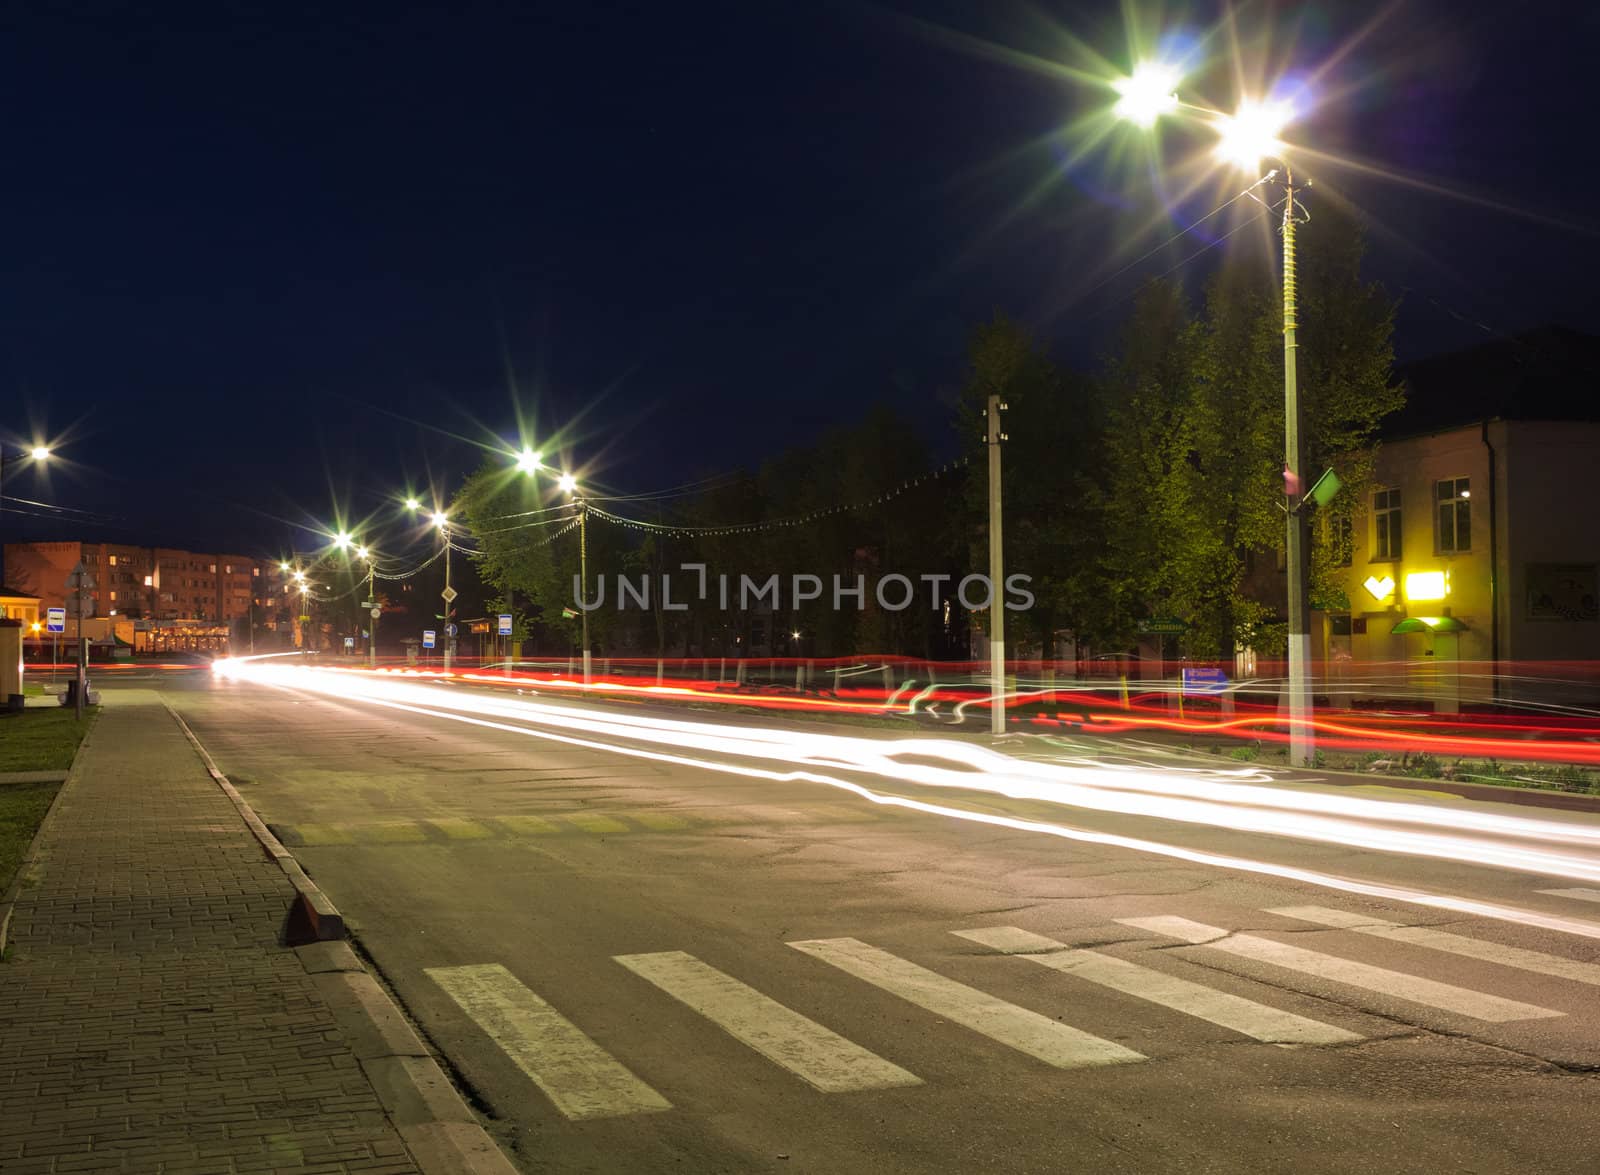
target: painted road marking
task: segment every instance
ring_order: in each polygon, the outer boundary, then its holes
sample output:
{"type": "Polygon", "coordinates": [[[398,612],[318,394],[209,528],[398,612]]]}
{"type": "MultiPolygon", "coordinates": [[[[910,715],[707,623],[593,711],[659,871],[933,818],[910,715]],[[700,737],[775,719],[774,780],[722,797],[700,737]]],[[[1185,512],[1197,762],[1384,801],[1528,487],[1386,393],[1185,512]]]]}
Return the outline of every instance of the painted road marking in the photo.
{"type": "Polygon", "coordinates": [[[425,823],[432,826],[449,839],[456,840],[465,840],[488,839],[494,835],[491,829],[475,821],[462,818],[428,818],[425,823]]]}
{"type": "Polygon", "coordinates": [[[1143,1055],[1032,1011],[993,997],[852,938],[793,941],[789,945],[931,1012],[1061,1069],[1141,1061],[1143,1055]]]}
{"type": "Polygon", "coordinates": [[[632,831],[627,825],[607,815],[596,813],[576,813],[562,816],[565,821],[586,832],[596,834],[606,834],[627,833],[632,831]]]}
{"type": "Polygon", "coordinates": [[[918,1085],[921,1079],[685,952],[665,952],[615,956],[616,961],[696,1011],[735,1038],[818,1089],[828,1093],[918,1085]]]}
{"type": "Polygon", "coordinates": [[[690,825],[689,821],[679,816],[657,811],[639,811],[625,813],[629,818],[650,829],[660,831],[675,831],[687,829],[690,825]]]}
{"type": "Polygon", "coordinates": [[[1536,891],[1542,894],[1593,902],[1600,902],[1600,890],[1585,888],[1569,888],[1565,889],[1548,889],[1536,891]]]}
{"type": "Polygon", "coordinates": [[[1563,1013],[1246,934],[1237,934],[1176,916],[1116,920],[1121,924],[1208,947],[1242,957],[1481,1020],[1496,1022],[1559,1016],[1563,1013]]]}
{"type": "Polygon", "coordinates": [[[1359,1034],[1251,1001],[1145,967],[1116,957],[1089,950],[1071,948],[1055,940],[1014,927],[989,927],[952,933],[1004,953],[1019,954],[1036,963],[1221,1026],[1265,1042],[1281,1044],[1324,1044],[1345,1043],[1363,1039],[1359,1034]]]}
{"type": "Polygon", "coordinates": [[[637,1077],[502,966],[489,964],[425,969],[427,973],[550,1099],[557,1109],[569,1119],[601,1118],[671,1109],[669,1102],[637,1077]]]}
{"type": "Polygon", "coordinates": [[[1562,958],[1538,952],[1457,935],[1428,927],[1413,927],[1369,916],[1315,906],[1272,908],[1269,913],[1446,952],[1518,969],[1600,986],[1600,965],[1562,958]]]}
{"type": "Polygon", "coordinates": [[[559,832],[558,826],[538,816],[518,814],[498,816],[493,819],[515,835],[546,835],[559,832]]]}

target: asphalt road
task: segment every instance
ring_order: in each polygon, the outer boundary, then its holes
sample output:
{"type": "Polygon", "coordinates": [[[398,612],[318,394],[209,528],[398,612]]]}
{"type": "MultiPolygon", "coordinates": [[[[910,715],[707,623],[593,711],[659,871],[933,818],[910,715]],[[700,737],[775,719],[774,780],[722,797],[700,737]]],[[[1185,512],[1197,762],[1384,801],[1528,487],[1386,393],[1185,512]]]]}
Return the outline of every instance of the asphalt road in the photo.
{"type": "MultiPolygon", "coordinates": [[[[752,777],[738,756],[706,749],[665,757],[661,747],[591,731],[580,745],[506,721],[490,726],[294,690],[182,675],[162,686],[221,767],[345,914],[364,950],[475,1101],[509,1154],[529,1171],[1131,1171],[1594,1171],[1600,1136],[1591,1108],[1600,1088],[1600,937],[1353,892],[1261,871],[1288,868],[1600,925],[1600,903],[1546,889],[1600,890],[1599,882],[1317,840],[871,778],[840,763],[835,779],[976,815],[1067,828],[1079,838],[887,806],[826,783],[752,777]],[[1177,853],[1220,854],[1257,867],[1211,865],[1082,837],[1132,837],[1177,853]]],[[[1464,823],[1499,806],[1406,793],[1464,823]]],[[[1600,831],[1600,817],[1522,810],[1512,813],[1600,831]]],[[[1070,760],[1072,745],[1026,742],[1017,755],[1070,760]]],[[[1576,872],[1600,862],[1600,849],[1571,852],[1576,872]]]]}

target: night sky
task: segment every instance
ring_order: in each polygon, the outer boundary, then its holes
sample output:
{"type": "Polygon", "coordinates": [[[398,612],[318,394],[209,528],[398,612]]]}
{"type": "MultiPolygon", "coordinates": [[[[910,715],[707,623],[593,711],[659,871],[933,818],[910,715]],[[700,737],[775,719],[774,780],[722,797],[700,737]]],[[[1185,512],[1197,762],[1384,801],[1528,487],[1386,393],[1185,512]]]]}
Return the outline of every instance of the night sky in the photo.
{"type": "MultiPolygon", "coordinates": [[[[1087,67],[1083,45],[1126,68],[1129,45],[1120,4],[692,2],[656,5],[589,0],[577,4],[9,5],[0,63],[5,121],[0,326],[0,434],[8,445],[49,436],[65,460],[47,477],[9,472],[5,493],[91,510],[99,533],[122,540],[265,553],[296,539],[284,523],[332,522],[335,502],[361,518],[409,488],[452,487],[497,437],[562,445],[595,485],[640,492],[751,464],[885,399],[919,416],[935,446],[951,447],[946,422],[969,330],[998,307],[1027,323],[1062,361],[1094,365],[1140,280],[1172,269],[1222,231],[1161,243],[1218,202],[1216,184],[1163,203],[1163,175],[1116,137],[1090,149],[1062,130],[1114,101],[1112,91],[1047,66],[1087,67]]],[[[1350,201],[1370,223],[1369,272],[1403,300],[1396,343],[1408,359],[1553,321],[1592,330],[1599,232],[1591,106],[1600,9],[1557,0],[1236,6],[1241,55],[1302,76],[1326,64],[1317,107],[1289,135],[1341,159],[1313,166],[1324,199],[1350,201]]],[[[1141,24],[1184,30],[1213,63],[1196,82],[1218,106],[1231,101],[1219,5],[1142,9],[1141,24]]],[[[9,512],[0,521],[6,539],[79,537],[73,523],[9,512]]],[[[1253,247],[1245,233],[1175,269],[1195,290],[1224,249],[1253,247]]]]}

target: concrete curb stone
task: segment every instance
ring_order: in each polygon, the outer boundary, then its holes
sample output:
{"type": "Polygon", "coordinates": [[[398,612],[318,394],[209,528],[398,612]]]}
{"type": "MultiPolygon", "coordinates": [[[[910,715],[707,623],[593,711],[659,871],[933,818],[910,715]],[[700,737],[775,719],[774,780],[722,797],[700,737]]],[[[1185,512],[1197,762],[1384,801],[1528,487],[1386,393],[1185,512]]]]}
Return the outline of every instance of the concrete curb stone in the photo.
{"type": "Polygon", "coordinates": [[[275,860],[292,882],[318,940],[294,948],[297,958],[313,978],[379,1101],[424,1175],[518,1175],[518,1170],[489,1135],[413,1029],[405,1014],[365,967],[345,939],[346,929],[343,917],[220,770],[178,712],[163,698],[163,703],[191,744],[212,778],[231,799],[268,857],[275,860]]]}

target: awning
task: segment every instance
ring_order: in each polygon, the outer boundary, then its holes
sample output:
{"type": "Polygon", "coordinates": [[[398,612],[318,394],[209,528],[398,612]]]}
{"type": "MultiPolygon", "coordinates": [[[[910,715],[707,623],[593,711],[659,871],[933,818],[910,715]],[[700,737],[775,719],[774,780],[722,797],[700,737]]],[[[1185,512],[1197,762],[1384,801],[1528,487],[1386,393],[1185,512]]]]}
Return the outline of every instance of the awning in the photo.
{"type": "Polygon", "coordinates": [[[1445,633],[1459,633],[1467,630],[1467,626],[1455,617],[1445,616],[1443,617],[1409,617],[1402,620],[1391,629],[1391,634],[1400,634],[1422,632],[1445,633]]]}

